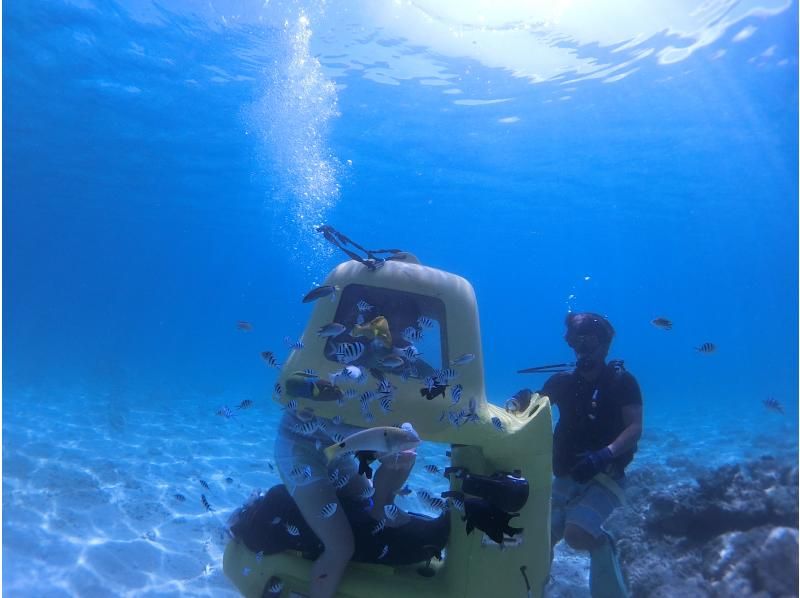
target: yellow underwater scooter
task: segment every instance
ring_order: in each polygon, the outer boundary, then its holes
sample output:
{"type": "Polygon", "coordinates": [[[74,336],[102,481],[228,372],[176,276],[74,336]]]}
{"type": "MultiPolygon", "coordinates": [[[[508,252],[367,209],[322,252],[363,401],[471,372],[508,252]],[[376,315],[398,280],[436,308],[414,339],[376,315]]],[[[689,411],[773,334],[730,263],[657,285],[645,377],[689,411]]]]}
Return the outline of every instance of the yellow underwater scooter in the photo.
{"type": "MultiPolygon", "coordinates": [[[[343,262],[330,273],[324,284],[332,289],[331,295],[317,300],[302,338],[305,348],[293,351],[283,366],[278,380],[282,393],[273,397],[284,406],[293,399],[299,410],[308,409],[321,418],[341,417],[342,422],[366,428],[410,422],[422,440],[450,444],[451,466],[447,470],[452,495],[482,509],[484,520],[472,525],[456,510],[436,520],[418,516],[417,528],[436,527],[434,544],[445,545],[443,560],[431,563],[431,553],[408,557],[403,564],[351,562],[336,594],[344,598],[408,598],[541,596],[549,573],[552,427],[549,399],[534,395],[527,410],[512,414],[486,400],[478,311],[473,287],[464,278],[420,264],[414,256],[402,253],[402,258],[382,261],[379,267],[365,267],[363,260],[343,262]],[[342,388],[347,387],[334,373],[353,363],[370,378],[386,379],[395,388],[391,411],[370,408],[358,400],[342,400],[342,388]],[[460,384],[462,397],[457,405],[429,381],[447,368],[457,375],[448,385],[460,384]],[[502,497],[503,480],[526,482],[524,496],[514,490],[507,501],[502,497]],[[318,336],[317,331],[335,321],[350,331],[336,337],[318,336]],[[299,373],[313,369],[323,379],[333,373],[335,384],[311,384],[299,373]]],[[[313,555],[298,549],[259,550],[258,537],[269,544],[277,532],[270,532],[269,522],[256,529],[256,517],[242,517],[232,526],[233,536],[224,553],[224,572],[245,597],[307,595],[313,555]]]]}

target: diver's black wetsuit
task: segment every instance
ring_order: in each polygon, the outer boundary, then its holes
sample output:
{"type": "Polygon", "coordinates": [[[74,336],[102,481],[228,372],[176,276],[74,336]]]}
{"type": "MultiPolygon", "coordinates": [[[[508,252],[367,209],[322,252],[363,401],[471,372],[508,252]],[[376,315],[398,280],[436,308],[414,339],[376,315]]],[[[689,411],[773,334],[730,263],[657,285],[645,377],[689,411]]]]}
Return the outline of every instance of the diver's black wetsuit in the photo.
{"type": "MultiPolygon", "coordinates": [[[[552,404],[559,406],[559,420],[554,431],[553,458],[554,475],[558,477],[567,476],[578,461],[581,453],[598,450],[612,443],[625,428],[621,412],[625,405],[642,405],[642,395],[635,377],[625,370],[620,360],[607,363],[598,379],[589,382],[576,372],[557,373],[548,379],[539,394],[548,396],[552,404]]],[[[609,473],[615,477],[620,476],[633,457],[636,448],[614,457],[609,473]]]]}

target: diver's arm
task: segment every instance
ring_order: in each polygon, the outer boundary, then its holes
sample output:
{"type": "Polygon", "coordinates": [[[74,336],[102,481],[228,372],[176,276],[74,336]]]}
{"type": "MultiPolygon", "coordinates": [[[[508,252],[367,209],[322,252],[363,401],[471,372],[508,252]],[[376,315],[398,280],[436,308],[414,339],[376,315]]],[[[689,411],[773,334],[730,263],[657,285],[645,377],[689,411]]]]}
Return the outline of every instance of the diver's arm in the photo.
{"type": "Polygon", "coordinates": [[[634,449],[642,434],[643,420],[643,410],[641,404],[631,404],[622,407],[622,417],[625,428],[608,447],[614,456],[621,454],[634,449]]]}

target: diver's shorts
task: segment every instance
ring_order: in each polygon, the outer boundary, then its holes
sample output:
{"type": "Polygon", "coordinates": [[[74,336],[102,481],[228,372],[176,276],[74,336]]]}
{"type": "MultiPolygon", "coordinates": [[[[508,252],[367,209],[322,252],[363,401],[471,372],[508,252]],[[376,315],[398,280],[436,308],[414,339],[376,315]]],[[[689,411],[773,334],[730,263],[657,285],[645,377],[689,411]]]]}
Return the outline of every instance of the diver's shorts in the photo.
{"type": "Polygon", "coordinates": [[[291,496],[298,487],[307,486],[323,480],[329,482],[329,475],[338,469],[338,476],[346,475],[352,477],[358,476],[358,462],[352,454],[345,454],[328,463],[321,449],[316,449],[315,438],[301,436],[285,429],[281,426],[278,431],[275,446],[275,461],[283,482],[291,496]],[[298,467],[302,469],[308,467],[303,474],[298,475],[291,473],[298,467]]]}
{"type": "Polygon", "coordinates": [[[576,482],[570,476],[554,478],[552,489],[551,516],[551,540],[553,544],[563,537],[566,524],[572,524],[579,527],[596,538],[600,537],[603,532],[602,525],[615,508],[621,505],[621,494],[625,486],[625,477],[608,479],[608,485],[594,479],[584,484],[576,482]],[[610,488],[610,484],[617,484],[619,491],[615,491],[610,488]]]}

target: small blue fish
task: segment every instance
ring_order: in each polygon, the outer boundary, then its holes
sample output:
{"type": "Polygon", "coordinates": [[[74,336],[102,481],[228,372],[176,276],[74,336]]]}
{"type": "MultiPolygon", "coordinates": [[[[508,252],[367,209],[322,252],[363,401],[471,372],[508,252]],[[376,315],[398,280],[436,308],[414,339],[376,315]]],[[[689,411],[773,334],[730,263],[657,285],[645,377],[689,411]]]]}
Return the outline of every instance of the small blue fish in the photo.
{"type": "Polygon", "coordinates": [[[502,422],[498,417],[495,416],[491,418],[491,421],[495,428],[502,431],[504,428],[502,422]]]}
{"type": "Polygon", "coordinates": [[[214,510],[206,498],[204,494],[201,494],[201,501],[206,510],[210,512],[213,512],[214,510]]]}
{"type": "Polygon", "coordinates": [[[339,415],[335,415],[331,420],[331,421],[334,425],[338,425],[341,424],[342,420],[342,417],[339,415]]]}
{"type": "Polygon", "coordinates": [[[429,464],[424,466],[425,471],[432,474],[437,474],[441,472],[442,471],[440,467],[436,465],[432,464],[429,464]]]}
{"type": "Polygon", "coordinates": [[[324,297],[329,296],[331,301],[335,301],[336,292],[339,290],[337,286],[329,285],[325,285],[314,288],[303,297],[302,302],[304,303],[308,303],[324,297]]]}
{"type": "Polygon", "coordinates": [[[399,510],[397,506],[393,504],[388,504],[384,506],[384,512],[386,516],[389,520],[393,520],[399,515],[399,510]]]}
{"type": "Polygon", "coordinates": [[[403,358],[397,355],[389,355],[379,360],[379,364],[383,367],[388,368],[394,368],[402,366],[406,362],[404,362],[403,358]]]}
{"type": "Polygon", "coordinates": [[[295,399],[291,399],[284,408],[285,409],[289,411],[295,411],[298,409],[298,405],[296,400],[295,399]]]}
{"type": "Polygon", "coordinates": [[[255,558],[257,563],[260,563],[263,559],[264,555],[263,551],[260,551],[256,553],[255,558]]]}
{"type": "Polygon", "coordinates": [[[393,400],[392,397],[383,397],[379,402],[381,408],[383,413],[387,414],[393,410],[391,408],[393,400]]]}
{"type": "Polygon", "coordinates": [[[334,322],[332,322],[319,328],[316,334],[321,337],[335,337],[340,335],[346,331],[346,327],[344,325],[334,322]]]}
{"type": "Polygon", "coordinates": [[[466,353],[453,360],[449,363],[453,366],[459,366],[464,365],[469,363],[475,359],[475,355],[471,353],[466,353]]]}
{"type": "Polygon", "coordinates": [[[375,307],[364,300],[362,299],[357,302],[356,306],[358,310],[362,313],[370,311],[375,307]]]}
{"type": "Polygon", "coordinates": [[[277,383],[274,386],[274,391],[277,396],[280,397],[282,396],[282,388],[280,384],[280,383],[275,382],[277,383]]]}
{"type": "Polygon", "coordinates": [[[360,498],[364,500],[371,498],[374,494],[375,490],[373,486],[369,486],[363,490],[359,495],[360,498]]]}
{"type": "Polygon", "coordinates": [[[385,558],[389,551],[389,549],[388,545],[385,545],[382,550],[379,556],[378,555],[378,560],[383,560],[381,559],[385,558]]]}
{"type": "Polygon", "coordinates": [[[337,480],[334,482],[334,486],[339,490],[345,487],[349,483],[350,479],[350,475],[345,474],[339,476],[337,480]]]}
{"type": "Polygon", "coordinates": [[[336,512],[338,505],[335,501],[324,505],[321,510],[321,514],[323,518],[330,518],[336,512]]]}

